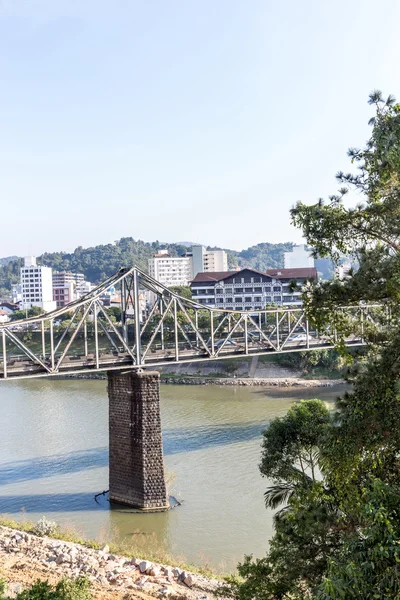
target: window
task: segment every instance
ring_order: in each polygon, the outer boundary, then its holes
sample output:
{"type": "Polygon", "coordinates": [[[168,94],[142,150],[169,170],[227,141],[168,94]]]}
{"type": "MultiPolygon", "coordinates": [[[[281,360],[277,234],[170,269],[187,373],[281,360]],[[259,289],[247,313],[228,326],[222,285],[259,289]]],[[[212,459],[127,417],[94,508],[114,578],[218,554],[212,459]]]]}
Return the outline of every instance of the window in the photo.
{"type": "Polygon", "coordinates": [[[266,296],[265,300],[267,304],[268,303],[271,303],[272,301],[272,297],[270,296],[266,296]]]}
{"type": "Polygon", "coordinates": [[[219,303],[223,303],[223,298],[217,298],[217,302],[219,303]]]}
{"type": "Polygon", "coordinates": [[[233,292],[232,288],[225,288],[225,293],[228,294],[232,294],[232,290],[233,292]]]}
{"type": "Polygon", "coordinates": [[[245,302],[252,302],[252,298],[250,297],[245,297],[245,302]]]}
{"type": "Polygon", "coordinates": [[[262,288],[260,287],[255,287],[254,290],[254,292],[259,293],[263,292],[262,291],[262,288]]]}
{"type": "Polygon", "coordinates": [[[235,302],[238,303],[238,302],[241,303],[242,301],[242,297],[235,297],[235,302]]]}
{"type": "Polygon", "coordinates": [[[279,301],[280,303],[281,299],[281,296],[276,296],[275,294],[274,298],[274,302],[279,301]]]}
{"type": "Polygon", "coordinates": [[[281,290],[282,289],[278,286],[274,286],[273,289],[274,292],[280,292],[281,290]]]}
{"type": "Polygon", "coordinates": [[[262,298],[260,297],[255,297],[254,300],[256,302],[261,302],[262,300],[262,298]]]}
{"type": "Polygon", "coordinates": [[[237,293],[243,293],[244,289],[242,288],[236,288],[235,291],[237,293]]]}
{"type": "Polygon", "coordinates": [[[253,283],[261,283],[261,277],[254,277],[253,281],[255,282],[253,283]]]}
{"type": "Polygon", "coordinates": [[[222,294],[223,290],[219,288],[216,289],[216,294],[222,294]]]}
{"type": "Polygon", "coordinates": [[[271,292],[271,286],[267,286],[266,288],[265,286],[265,292],[271,292]]]}
{"type": "Polygon", "coordinates": [[[231,297],[227,297],[226,300],[227,303],[231,303],[233,302],[233,298],[231,297]]]}

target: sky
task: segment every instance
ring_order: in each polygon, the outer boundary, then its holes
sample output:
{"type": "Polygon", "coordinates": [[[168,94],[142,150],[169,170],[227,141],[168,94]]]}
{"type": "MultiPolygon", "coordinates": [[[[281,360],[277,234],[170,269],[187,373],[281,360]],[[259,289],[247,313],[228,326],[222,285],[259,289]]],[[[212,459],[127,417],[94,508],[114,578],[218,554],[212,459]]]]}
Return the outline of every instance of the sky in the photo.
{"type": "Polygon", "coordinates": [[[309,204],[336,191],[335,172],[349,169],[347,147],[363,145],[369,136],[368,120],[374,112],[367,102],[370,91],[377,88],[400,98],[400,2],[396,0],[279,0],[59,0],[0,0],[0,256],[40,254],[44,251],[72,251],[75,247],[109,243],[126,236],[147,241],[189,241],[239,250],[261,242],[301,241],[301,233],[290,224],[289,209],[299,200],[309,204]]]}

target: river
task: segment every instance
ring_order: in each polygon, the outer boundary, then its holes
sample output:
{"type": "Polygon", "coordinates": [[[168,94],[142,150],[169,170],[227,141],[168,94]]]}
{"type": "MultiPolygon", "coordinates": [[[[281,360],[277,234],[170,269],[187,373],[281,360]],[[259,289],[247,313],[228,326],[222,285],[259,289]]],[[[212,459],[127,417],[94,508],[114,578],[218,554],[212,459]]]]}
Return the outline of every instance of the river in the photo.
{"type": "Polygon", "coordinates": [[[160,545],[174,555],[196,564],[209,564],[219,571],[232,570],[245,553],[263,557],[272,533],[272,515],[263,505],[263,493],[268,483],[259,473],[261,433],[271,419],[285,414],[292,403],[302,398],[318,397],[330,404],[344,388],[259,388],[200,386],[162,386],[161,405],[166,470],[175,477],[170,492],[184,501],[182,505],[166,513],[141,515],[122,509],[111,509],[103,496],[97,505],[93,495],[108,488],[108,403],[105,381],[38,379],[0,383],[1,435],[0,478],[0,513],[19,519],[25,516],[35,521],[44,515],[65,526],[72,526],[88,537],[95,538],[142,536],[143,546],[160,545]]]}

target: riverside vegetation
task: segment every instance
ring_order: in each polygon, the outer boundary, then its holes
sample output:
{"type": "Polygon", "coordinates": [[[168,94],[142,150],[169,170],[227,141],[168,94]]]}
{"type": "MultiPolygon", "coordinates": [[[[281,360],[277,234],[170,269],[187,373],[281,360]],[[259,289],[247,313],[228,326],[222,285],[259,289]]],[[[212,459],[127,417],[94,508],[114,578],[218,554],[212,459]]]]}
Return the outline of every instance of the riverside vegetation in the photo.
{"type": "Polygon", "coordinates": [[[339,172],[337,178],[341,186],[339,193],[310,206],[300,203],[291,211],[293,223],[302,229],[304,237],[320,256],[329,256],[334,260],[344,253],[356,259],[359,268],[343,280],[314,283],[304,296],[306,312],[316,327],[334,323],[338,332],[338,349],[345,356],[346,350],[342,341],[350,327],[345,316],[335,311],[335,306],[379,302],[387,305],[387,310],[377,310],[373,320],[365,324],[364,335],[368,349],[363,357],[347,355],[354,387],[337,401],[337,414],[331,415],[319,400],[305,401],[292,408],[285,417],[275,420],[264,434],[260,473],[273,479],[273,484],[265,493],[266,506],[277,508],[283,505],[275,517],[275,533],[266,556],[255,560],[249,555],[239,566],[239,578],[231,577],[219,593],[241,600],[340,600],[400,599],[400,593],[400,281],[400,107],[390,95],[385,101],[380,92],[372,92],[369,101],[375,108],[375,116],[369,121],[373,131],[364,149],[349,149],[349,156],[358,169],[356,174],[339,172]],[[365,202],[356,206],[346,205],[346,195],[353,188],[365,202]]]}

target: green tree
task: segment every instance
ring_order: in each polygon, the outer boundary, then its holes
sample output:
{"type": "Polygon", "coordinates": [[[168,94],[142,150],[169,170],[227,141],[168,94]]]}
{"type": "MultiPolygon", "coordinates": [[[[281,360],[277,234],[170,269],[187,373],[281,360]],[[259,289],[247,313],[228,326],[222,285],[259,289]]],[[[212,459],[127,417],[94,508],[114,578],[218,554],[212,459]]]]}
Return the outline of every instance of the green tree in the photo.
{"type": "Polygon", "coordinates": [[[265,497],[267,507],[274,508],[289,497],[297,486],[305,486],[318,481],[319,459],[320,455],[319,448],[330,422],[329,411],[319,399],[303,401],[290,408],[287,414],[283,417],[274,419],[263,434],[262,451],[262,457],[260,468],[262,475],[273,481],[273,485],[268,488],[265,497]]]}
{"type": "Polygon", "coordinates": [[[20,310],[12,312],[9,317],[11,321],[14,321],[32,317],[40,316],[46,313],[45,312],[42,308],[41,308],[37,306],[33,306],[27,310],[20,310]]]}
{"type": "MultiPolygon", "coordinates": [[[[344,281],[312,282],[302,297],[307,315],[319,330],[334,326],[339,337],[337,349],[344,353],[343,337],[355,327],[350,316],[367,302],[385,302],[386,308],[373,310],[364,324],[363,336],[367,344],[366,356],[348,355],[347,360],[352,363],[349,377],[354,386],[338,402],[338,410],[334,425],[317,424],[318,452],[318,463],[325,479],[306,485],[292,486],[287,507],[281,518],[276,519],[276,531],[267,556],[255,562],[248,558],[238,569],[245,581],[232,581],[228,591],[244,600],[266,600],[282,598],[333,600],[340,598],[400,598],[399,584],[400,538],[399,520],[400,460],[400,329],[400,107],[391,96],[384,101],[380,92],[372,92],[369,102],[375,106],[375,117],[371,120],[372,134],[364,149],[350,149],[349,156],[358,169],[357,174],[339,172],[337,176],[342,188],[325,203],[322,199],[312,206],[300,203],[292,211],[293,222],[302,229],[307,242],[318,255],[338,261],[343,254],[352,255],[359,266],[344,281]],[[353,188],[364,201],[356,206],[346,205],[346,195],[353,188]],[[337,306],[355,306],[345,314],[337,306]]],[[[267,458],[262,462],[267,473],[275,474],[278,483],[288,478],[291,467],[290,437],[280,447],[278,434],[277,441],[268,445],[267,457],[276,450],[276,457],[269,466],[267,458]]]]}
{"type": "Polygon", "coordinates": [[[170,288],[171,291],[180,296],[187,299],[192,299],[192,294],[190,286],[174,286],[170,288]]]}
{"type": "Polygon", "coordinates": [[[400,487],[386,484],[376,480],[363,494],[365,502],[362,506],[362,526],[353,533],[345,542],[337,558],[329,564],[326,576],[323,581],[317,596],[318,600],[341,600],[345,598],[349,600],[370,600],[371,598],[385,600],[394,599],[398,600],[400,596],[400,506],[399,501],[400,487]]]}

